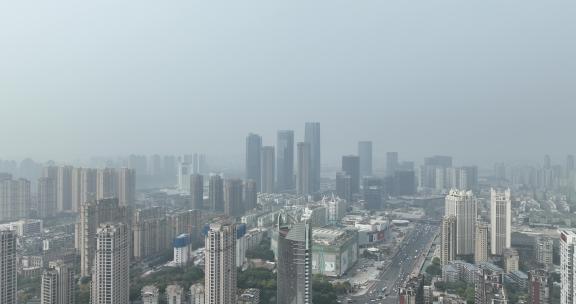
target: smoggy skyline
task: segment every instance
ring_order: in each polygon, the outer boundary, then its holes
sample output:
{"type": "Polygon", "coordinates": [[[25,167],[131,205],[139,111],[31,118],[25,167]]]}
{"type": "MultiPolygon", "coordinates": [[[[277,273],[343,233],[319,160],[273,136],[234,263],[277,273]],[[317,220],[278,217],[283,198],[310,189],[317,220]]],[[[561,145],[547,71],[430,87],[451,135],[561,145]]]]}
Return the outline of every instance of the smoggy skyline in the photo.
{"type": "Polygon", "coordinates": [[[264,1],[169,1],[101,1],[89,4],[59,0],[44,2],[11,1],[0,4],[0,158],[73,159],[102,155],[203,153],[242,160],[245,137],[250,131],[262,135],[264,145],[275,145],[277,129],[294,129],[297,141],[303,140],[305,121],[319,121],[322,127],[322,163],[337,164],[341,155],[356,153],[359,140],[373,140],[375,160],[384,157],[385,151],[398,151],[402,160],[418,160],[427,155],[440,154],[453,155],[457,163],[487,166],[496,161],[540,161],[544,154],[551,154],[556,162],[563,163],[565,154],[576,152],[573,138],[576,89],[576,22],[572,16],[576,5],[569,1],[486,1],[475,3],[456,1],[417,2],[383,1],[293,1],[280,3],[264,1]]]}

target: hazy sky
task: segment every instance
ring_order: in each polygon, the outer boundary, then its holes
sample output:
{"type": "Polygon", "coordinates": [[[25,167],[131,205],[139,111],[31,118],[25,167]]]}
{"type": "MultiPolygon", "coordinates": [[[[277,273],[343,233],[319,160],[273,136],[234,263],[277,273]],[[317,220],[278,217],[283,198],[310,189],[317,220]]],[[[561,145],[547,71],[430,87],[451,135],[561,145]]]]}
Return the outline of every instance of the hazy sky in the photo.
{"type": "Polygon", "coordinates": [[[294,129],[301,140],[305,120],[322,122],[323,163],[335,162],[341,154],[355,153],[357,140],[373,140],[376,156],[395,149],[404,158],[418,159],[429,154],[451,154],[464,163],[488,163],[494,160],[540,159],[543,154],[561,155],[576,152],[576,1],[568,0],[403,1],[399,0],[193,1],[104,0],[92,1],[1,1],[0,5],[0,157],[27,157],[62,160],[97,155],[203,152],[231,156],[241,155],[247,132],[263,134],[265,144],[274,144],[277,129],[294,129]]]}

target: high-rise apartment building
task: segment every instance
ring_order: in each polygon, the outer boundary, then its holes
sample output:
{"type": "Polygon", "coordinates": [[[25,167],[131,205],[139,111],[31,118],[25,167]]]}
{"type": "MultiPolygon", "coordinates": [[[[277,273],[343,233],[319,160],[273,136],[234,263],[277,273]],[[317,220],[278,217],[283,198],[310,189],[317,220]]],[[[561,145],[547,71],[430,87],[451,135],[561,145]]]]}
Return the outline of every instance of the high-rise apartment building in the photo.
{"type": "Polygon", "coordinates": [[[224,185],[224,214],[228,216],[239,216],[243,214],[245,210],[243,204],[243,181],[239,179],[226,179],[224,185]]]}
{"type": "Polygon", "coordinates": [[[399,166],[398,159],[398,152],[387,152],[386,155],[386,175],[389,176],[393,176],[396,171],[398,166],[399,166]]]}
{"type": "Polygon", "coordinates": [[[277,135],[277,155],[276,160],[277,164],[276,169],[277,176],[276,181],[278,191],[281,192],[288,191],[294,189],[294,131],[290,130],[280,130],[277,135]]]}
{"type": "Polygon", "coordinates": [[[504,265],[506,273],[510,273],[519,270],[519,254],[517,250],[512,248],[506,248],[503,252],[503,257],[504,265]]]}
{"type": "Polygon", "coordinates": [[[142,304],[159,304],[159,288],[153,285],[147,285],[142,288],[141,293],[142,304]]]}
{"type": "Polygon", "coordinates": [[[310,144],[306,142],[301,142],[297,144],[297,161],[298,165],[297,172],[297,193],[301,195],[308,195],[312,193],[312,182],[311,153],[310,144]]]}
{"type": "Polygon", "coordinates": [[[243,199],[243,205],[244,211],[248,211],[253,209],[256,208],[258,195],[256,182],[253,180],[248,180],[244,182],[243,192],[244,190],[243,199]]]}
{"type": "Polygon", "coordinates": [[[275,193],[275,150],[273,146],[263,146],[261,152],[261,192],[266,193],[275,193]]]}
{"type": "Polygon", "coordinates": [[[502,255],[505,248],[509,248],[511,245],[511,194],[509,189],[503,191],[491,189],[491,251],[492,255],[502,255]]]}
{"type": "Polygon", "coordinates": [[[528,272],[528,291],[529,289],[528,298],[528,304],[550,304],[550,291],[548,282],[548,278],[549,274],[544,270],[532,270],[528,272]]]}
{"type": "Polygon", "coordinates": [[[76,282],[75,282],[73,269],[60,260],[49,262],[49,267],[43,271],[41,282],[41,304],[75,304],[75,290],[76,282]]]}
{"type": "Polygon", "coordinates": [[[120,206],[131,206],[135,203],[136,187],[136,173],[134,169],[125,168],[115,169],[117,176],[117,192],[116,197],[118,197],[120,206]]]}
{"type": "Polygon", "coordinates": [[[95,200],[97,191],[97,169],[89,168],[74,168],[72,172],[72,207],[75,212],[79,212],[81,204],[86,202],[95,200]]]}
{"type": "Polygon", "coordinates": [[[445,215],[452,215],[456,217],[457,255],[473,255],[475,247],[474,241],[475,239],[475,226],[477,215],[477,200],[471,191],[451,190],[445,200],[445,215]]]}
{"type": "Polygon", "coordinates": [[[209,200],[210,210],[214,212],[224,212],[224,183],[222,178],[218,175],[211,175],[209,182],[209,200]]]}
{"type": "Polygon", "coordinates": [[[307,304],[312,303],[312,226],[308,221],[296,222],[283,213],[278,219],[277,262],[277,304],[307,304]]]}
{"type": "Polygon", "coordinates": [[[373,160],[372,141],[362,141],[358,143],[358,155],[360,159],[360,177],[372,176],[373,172],[373,160]]]}
{"type": "Polygon", "coordinates": [[[114,168],[104,168],[102,169],[98,169],[97,173],[96,196],[97,200],[112,198],[117,197],[118,189],[118,182],[117,175],[114,168]]]}
{"type": "Polygon", "coordinates": [[[352,155],[342,156],[342,160],[341,167],[342,171],[349,175],[351,179],[351,191],[352,195],[360,193],[360,160],[358,156],[352,155]]]}
{"type": "Polygon", "coordinates": [[[210,225],[205,238],[205,303],[210,304],[236,304],[237,274],[235,257],[236,247],[236,229],[235,224],[226,222],[215,223],[210,225]]]}
{"type": "Polygon", "coordinates": [[[92,269],[93,262],[96,249],[96,235],[98,227],[103,223],[111,222],[130,223],[129,210],[126,206],[120,206],[116,197],[111,199],[104,199],[85,203],[81,205],[80,212],[78,216],[78,221],[76,225],[76,248],[80,251],[81,263],[80,268],[82,277],[90,276],[92,269]]]}
{"type": "Polygon", "coordinates": [[[171,235],[169,235],[169,228],[167,219],[165,209],[161,207],[150,207],[152,208],[138,209],[135,210],[132,217],[132,245],[131,252],[134,259],[139,260],[154,256],[166,251],[170,248],[171,235]]]}
{"type": "Polygon", "coordinates": [[[204,187],[203,176],[199,174],[193,174],[190,178],[190,186],[191,204],[191,208],[201,210],[203,209],[204,201],[204,187]]]}
{"type": "Polygon", "coordinates": [[[321,151],[320,128],[320,122],[307,122],[305,125],[305,142],[309,144],[310,148],[310,174],[311,178],[310,183],[310,189],[311,193],[315,193],[320,191],[321,167],[321,151]]]}
{"type": "Polygon", "coordinates": [[[51,217],[55,216],[57,211],[57,193],[56,180],[49,178],[39,178],[37,187],[38,187],[37,193],[38,207],[38,214],[40,218],[44,218],[51,217]]]}
{"type": "Polygon", "coordinates": [[[5,304],[17,304],[17,267],[16,238],[17,240],[16,232],[12,230],[4,230],[0,229],[0,303],[5,304]]]}
{"type": "Polygon", "coordinates": [[[488,243],[489,227],[487,223],[482,222],[478,221],[476,224],[475,243],[474,260],[476,264],[488,261],[488,243]]]}
{"type": "Polygon", "coordinates": [[[574,274],[574,266],[575,260],[574,256],[575,252],[576,236],[576,232],[569,230],[562,230],[560,233],[560,278],[561,282],[560,301],[561,304],[572,304],[573,303],[575,289],[574,274]]]}
{"type": "Polygon", "coordinates": [[[262,140],[261,136],[251,133],[246,137],[246,180],[254,180],[257,184],[257,190],[259,191],[260,187],[261,175],[261,158],[262,140]]]}
{"type": "Polygon", "coordinates": [[[204,284],[200,283],[197,283],[190,286],[189,295],[190,293],[190,304],[204,304],[205,302],[205,288],[204,284]]]}
{"type": "Polygon", "coordinates": [[[0,180],[0,222],[12,220],[17,220],[26,217],[31,204],[30,183],[28,180],[22,179],[14,180],[10,178],[7,178],[0,180]]]}
{"type": "Polygon", "coordinates": [[[57,186],[57,207],[59,212],[68,211],[73,211],[72,204],[72,173],[73,167],[69,166],[64,166],[62,167],[58,167],[57,186]]]}
{"type": "Polygon", "coordinates": [[[96,250],[94,256],[94,268],[92,274],[91,304],[128,304],[129,300],[130,286],[129,282],[130,260],[130,247],[129,228],[126,224],[120,223],[106,223],[99,226],[96,235],[96,250]]]}
{"type": "Polygon", "coordinates": [[[445,265],[449,262],[456,259],[456,250],[457,238],[456,229],[457,231],[456,222],[456,217],[453,215],[448,215],[443,217],[442,221],[441,232],[441,264],[445,265]]]}
{"type": "Polygon", "coordinates": [[[186,234],[190,236],[192,240],[200,240],[201,234],[202,224],[203,226],[202,217],[202,212],[199,210],[186,210],[171,214],[167,216],[168,226],[168,233],[170,241],[176,237],[182,234],[186,234]]]}
{"type": "Polygon", "coordinates": [[[168,285],[166,288],[165,292],[168,304],[182,304],[186,303],[186,299],[185,295],[184,290],[181,286],[177,285],[168,285]]]}
{"type": "Polygon", "coordinates": [[[552,239],[547,237],[540,237],[536,239],[535,247],[536,257],[536,262],[541,266],[547,269],[553,267],[553,247],[554,243],[552,239]]]}

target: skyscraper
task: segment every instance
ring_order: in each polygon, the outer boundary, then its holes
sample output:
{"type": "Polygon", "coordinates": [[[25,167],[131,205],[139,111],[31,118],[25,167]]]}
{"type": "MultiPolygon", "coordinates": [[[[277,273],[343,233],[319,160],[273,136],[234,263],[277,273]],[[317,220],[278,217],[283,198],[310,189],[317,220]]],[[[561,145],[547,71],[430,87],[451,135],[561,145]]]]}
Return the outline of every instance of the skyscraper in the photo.
{"type": "Polygon", "coordinates": [[[224,214],[228,216],[238,216],[242,215],[244,211],[243,200],[243,184],[242,180],[238,179],[227,179],[224,184],[224,214]]]}
{"type": "Polygon", "coordinates": [[[263,146],[261,152],[261,192],[266,193],[275,193],[275,152],[273,146],[263,146]]]}
{"type": "Polygon", "coordinates": [[[117,198],[118,188],[118,182],[117,175],[114,168],[105,168],[103,169],[98,169],[97,174],[96,197],[98,200],[105,199],[113,198],[117,198]]]}
{"type": "Polygon", "coordinates": [[[279,192],[288,191],[294,189],[294,132],[291,130],[280,130],[277,135],[277,155],[276,159],[277,163],[277,188],[279,192]]]}
{"type": "Polygon", "coordinates": [[[58,260],[59,261],[50,262],[48,269],[44,270],[41,281],[41,304],[75,304],[75,289],[76,283],[74,279],[74,273],[72,269],[62,261],[58,260]]]}
{"type": "Polygon", "coordinates": [[[28,180],[23,179],[13,180],[11,177],[0,180],[0,222],[2,221],[17,220],[26,217],[31,204],[30,183],[28,180]]]}
{"type": "Polygon", "coordinates": [[[112,199],[105,199],[89,202],[82,204],[76,226],[77,249],[79,250],[81,258],[80,261],[81,263],[80,268],[82,277],[90,276],[92,269],[92,265],[94,258],[94,253],[96,250],[96,237],[97,229],[102,223],[113,222],[129,223],[130,221],[128,214],[128,210],[126,206],[119,206],[118,199],[114,198],[112,199]]]}
{"type": "Polygon", "coordinates": [[[575,170],[575,160],[574,155],[568,155],[566,161],[566,169],[565,167],[566,172],[566,176],[569,177],[571,172],[575,170]]]}
{"type": "Polygon", "coordinates": [[[72,208],[74,212],[78,212],[82,203],[88,202],[96,199],[97,187],[97,169],[89,168],[74,168],[72,172],[72,208]]]}
{"type": "Polygon", "coordinates": [[[575,259],[574,259],[576,239],[576,232],[569,230],[560,230],[560,279],[561,283],[560,298],[560,304],[571,304],[573,303],[575,287],[574,274],[574,265],[575,259]]]}
{"type": "Polygon", "coordinates": [[[297,144],[297,157],[298,161],[297,178],[297,193],[302,195],[306,195],[310,194],[312,190],[311,187],[312,178],[311,163],[311,155],[310,144],[305,142],[301,142],[297,144]]]}
{"type": "Polygon", "coordinates": [[[529,286],[528,303],[531,304],[550,304],[550,292],[549,288],[548,279],[549,274],[544,270],[532,270],[528,272],[528,288],[529,286]]]}
{"type": "Polygon", "coordinates": [[[41,218],[51,217],[55,215],[57,210],[57,194],[56,181],[50,178],[38,178],[38,189],[37,193],[38,205],[38,213],[41,218]]]}
{"type": "Polygon", "coordinates": [[[491,189],[491,251],[492,255],[502,255],[505,248],[511,248],[511,193],[509,189],[503,191],[491,189]]]}
{"type": "Polygon", "coordinates": [[[360,161],[358,156],[352,155],[342,156],[341,170],[351,177],[351,191],[352,195],[360,193],[360,161]]]}
{"type": "Polygon", "coordinates": [[[244,211],[252,210],[252,209],[256,208],[257,204],[257,195],[256,182],[253,180],[248,180],[244,182],[244,186],[243,203],[243,207],[244,211]]]}
{"type": "Polygon", "coordinates": [[[312,230],[311,225],[308,221],[300,222],[296,222],[283,213],[278,219],[277,278],[277,304],[307,304],[312,303],[312,230]]]}
{"type": "Polygon", "coordinates": [[[209,196],[210,210],[216,212],[224,212],[224,184],[222,178],[218,175],[211,175],[209,182],[209,196]]]}
{"type": "Polygon", "coordinates": [[[153,285],[147,285],[142,288],[141,293],[142,304],[158,304],[159,302],[159,288],[153,285]]]}
{"type": "Polygon", "coordinates": [[[456,225],[456,217],[453,215],[448,215],[443,217],[442,221],[441,232],[441,264],[445,265],[449,262],[456,259],[457,234],[456,233],[457,228],[456,225]]]}
{"type": "Polygon", "coordinates": [[[540,237],[536,239],[535,249],[536,253],[536,261],[538,264],[546,269],[553,267],[553,239],[546,237],[540,237]]]}
{"type": "Polygon", "coordinates": [[[136,173],[134,169],[125,168],[121,168],[116,170],[117,178],[117,198],[118,196],[120,206],[131,206],[135,203],[136,181],[136,173]]]}
{"type": "Polygon", "coordinates": [[[363,180],[363,197],[366,204],[366,208],[372,210],[381,210],[382,206],[383,186],[382,179],[377,177],[365,177],[363,180]]]}
{"type": "Polygon", "coordinates": [[[17,304],[17,268],[16,237],[16,232],[11,230],[2,230],[0,227],[0,303],[5,304],[17,304]]]}
{"type": "Polygon", "coordinates": [[[92,281],[91,304],[129,304],[129,299],[130,286],[129,282],[130,260],[129,251],[130,247],[129,234],[129,229],[127,225],[122,223],[106,223],[99,226],[96,235],[96,250],[94,260],[94,270],[92,274],[92,281]]]}
{"type": "Polygon", "coordinates": [[[131,253],[134,258],[135,259],[139,260],[161,254],[170,248],[170,243],[171,239],[169,235],[169,229],[165,209],[157,206],[143,209],[136,209],[133,214],[132,225],[132,248],[131,253]]]}
{"type": "Polygon", "coordinates": [[[387,152],[386,157],[386,175],[389,176],[393,176],[396,171],[399,164],[398,163],[398,152],[387,152]]]}
{"type": "Polygon", "coordinates": [[[204,201],[203,200],[203,195],[204,187],[203,176],[198,174],[193,174],[190,178],[190,185],[191,205],[192,209],[195,209],[202,210],[204,201]]]}
{"type": "Polygon", "coordinates": [[[445,215],[452,215],[456,217],[457,255],[473,255],[475,247],[474,241],[475,239],[475,226],[477,215],[477,202],[475,197],[471,191],[467,191],[451,190],[445,200],[445,215]]]}
{"type": "Polygon", "coordinates": [[[235,224],[226,222],[223,222],[210,225],[205,238],[205,303],[210,304],[231,304],[236,303],[237,273],[235,257],[236,235],[237,234],[235,224]]]}
{"type": "Polygon", "coordinates": [[[257,184],[257,190],[259,191],[260,187],[261,175],[261,158],[262,140],[261,136],[251,133],[246,137],[246,180],[254,180],[257,184]]]}
{"type": "Polygon", "coordinates": [[[59,212],[66,211],[72,211],[72,171],[73,167],[69,166],[65,166],[61,167],[58,167],[57,193],[57,207],[59,212]]]}
{"type": "Polygon", "coordinates": [[[186,303],[186,300],[184,291],[182,287],[178,285],[168,285],[165,290],[167,301],[168,304],[181,304],[186,303]]]}
{"type": "Polygon", "coordinates": [[[371,176],[373,168],[373,160],[372,141],[362,141],[358,143],[358,153],[360,160],[360,176],[362,177],[371,176]]]}
{"type": "Polygon", "coordinates": [[[345,199],[349,204],[352,200],[351,185],[351,177],[344,172],[337,172],[336,177],[336,193],[340,198],[345,199]]]}
{"type": "Polygon", "coordinates": [[[315,193],[320,191],[321,167],[321,152],[320,129],[320,122],[307,122],[305,125],[305,142],[309,144],[310,148],[310,165],[311,179],[310,183],[311,187],[310,189],[311,193],[315,193]]]}
{"type": "Polygon", "coordinates": [[[488,233],[489,228],[487,224],[483,222],[478,221],[476,224],[475,245],[474,260],[476,264],[483,262],[488,262],[488,237],[489,231],[488,233]]]}
{"type": "Polygon", "coordinates": [[[416,179],[415,172],[411,170],[398,170],[398,169],[394,172],[393,179],[393,190],[392,192],[394,196],[412,195],[416,193],[416,179]]]}

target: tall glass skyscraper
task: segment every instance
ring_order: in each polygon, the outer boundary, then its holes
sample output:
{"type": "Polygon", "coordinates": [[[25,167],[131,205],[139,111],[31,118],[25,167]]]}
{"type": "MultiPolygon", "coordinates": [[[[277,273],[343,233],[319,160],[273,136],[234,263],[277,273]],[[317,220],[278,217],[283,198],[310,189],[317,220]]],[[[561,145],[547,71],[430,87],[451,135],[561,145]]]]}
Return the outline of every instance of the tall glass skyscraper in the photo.
{"type": "Polygon", "coordinates": [[[262,145],[262,137],[256,134],[250,133],[246,139],[246,179],[254,180],[257,184],[257,190],[260,191],[261,173],[261,161],[260,156],[262,145]]]}
{"type": "Polygon", "coordinates": [[[311,153],[311,192],[318,192],[320,189],[321,165],[321,157],[320,134],[320,122],[307,122],[305,125],[305,142],[309,144],[311,153]]]}
{"type": "Polygon", "coordinates": [[[294,131],[290,130],[280,130],[277,135],[277,155],[276,159],[277,165],[276,167],[277,179],[276,185],[279,192],[290,190],[294,189],[294,131]]]}

